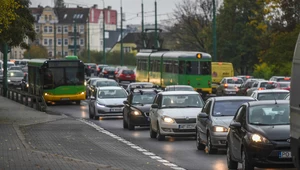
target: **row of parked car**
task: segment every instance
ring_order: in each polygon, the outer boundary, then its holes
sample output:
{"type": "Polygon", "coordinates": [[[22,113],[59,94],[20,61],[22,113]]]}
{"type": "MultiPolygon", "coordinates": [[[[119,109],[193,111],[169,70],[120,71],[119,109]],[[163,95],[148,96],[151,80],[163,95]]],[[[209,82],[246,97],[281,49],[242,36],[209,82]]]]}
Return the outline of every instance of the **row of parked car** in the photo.
{"type": "MultiPolygon", "coordinates": [[[[27,75],[28,71],[28,67],[25,65],[16,65],[12,62],[8,62],[7,65],[7,80],[8,86],[16,88],[20,88],[23,90],[27,90],[28,86],[28,77],[27,75]]],[[[3,64],[4,63],[0,62],[1,67],[0,72],[0,83],[4,82],[3,81],[3,70],[2,68],[3,64]]]]}
{"type": "MultiPolygon", "coordinates": [[[[139,126],[149,126],[150,138],[155,138],[160,141],[169,136],[196,136],[196,145],[198,150],[204,150],[210,154],[217,153],[218,150],[227,149],[227,161],[229,169],[237,169],[238,163],[242,163],[243,169],[251,170],[255,167],[268,167],[293,166],[290,149],[289,136],[289,100],[284,100],[280,97],[268,98],[264,98],[252,96],[230,96],[212,97],[204,102],[200,95],[190,86],[184,86],[176,85],[167,87],[163,90],[151,83],[145,82],[130,83],[125,90],[116,83],[115,86],[97,86],[90,92],[90,96],[88,100],[89,106],[89,118],[98,120],[100,116],[123,116],[123,128],[133,130],[139,126]]],[[[90,82],[94,81],[99,82],[112,81],[107,79],[91,78],[90,82]]],[[[288,90],[285,96],[289,95],[288,90]]]]}

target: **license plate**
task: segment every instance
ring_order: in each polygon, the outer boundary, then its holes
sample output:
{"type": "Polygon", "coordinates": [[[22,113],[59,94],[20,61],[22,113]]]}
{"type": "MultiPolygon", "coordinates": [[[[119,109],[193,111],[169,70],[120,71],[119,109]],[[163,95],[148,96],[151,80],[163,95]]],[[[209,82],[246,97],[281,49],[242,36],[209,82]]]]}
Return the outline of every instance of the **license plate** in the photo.
{"type": "Polygon", "coordinates": [[[283,152],[279,152],[279,158],[292,158],[291,152],[289,151],[281,151],[283,152]]]}
{"type": "Polygon", "coordinates": [[[113,75],[109,75],[109,78],[113,78],[113,75]]]}
{"type": "Polygon", "coordinates": [[[111,112],[121,112],[123,110],[120,108],[113,108],[115,109],[110,109],[111,112]]]}
{"type": "Polygon", "coordinates": [[[194,129],[196,127],[193,125],[179,125],[179,129],[194,129]]]}
{"type": "Polygon", "coordinates": [[[69,98],[61,98],[61,100],[69,100],[69,98]]]}
{"type": "Polygon", "coordinates": [[[127,76],[125,77],[130,78],[132,76],[127,76]]]}

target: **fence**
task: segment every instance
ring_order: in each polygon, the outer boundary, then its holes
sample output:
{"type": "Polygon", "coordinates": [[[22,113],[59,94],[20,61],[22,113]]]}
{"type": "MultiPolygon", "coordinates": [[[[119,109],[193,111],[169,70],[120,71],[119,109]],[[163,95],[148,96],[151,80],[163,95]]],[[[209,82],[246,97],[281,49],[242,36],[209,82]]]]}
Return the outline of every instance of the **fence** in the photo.
{"type": "MultiPolygon", "coordinates": [[[[27,106],[43,112],[45,112],[47,108],[47,105],[43,97],[41,96],[37,96],[30,94],[27,92],[17,89],[10,87],[8,87],[6,97],[7,95],[7,98],[15,101],[19,103],[23,104],[27,106]]],[[[0,85],[0,95],[4,96],[3,93],[3,85],[0,85]]]]}

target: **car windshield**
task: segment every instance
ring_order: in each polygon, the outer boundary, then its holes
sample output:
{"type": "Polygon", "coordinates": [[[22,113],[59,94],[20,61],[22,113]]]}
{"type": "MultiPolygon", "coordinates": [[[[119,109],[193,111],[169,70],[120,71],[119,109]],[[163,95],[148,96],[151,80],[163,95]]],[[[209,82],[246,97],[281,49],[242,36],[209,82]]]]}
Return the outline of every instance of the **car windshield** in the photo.
{"type": "Polygon", "coordinates": [[[142,88],[142,87],[145,88],[152,88],[153,86],[153,84],[133,84],[135,85],[130,85],[130,87],[131,89],[139,87],[142,88]]]}
{"type": "Polygon", "coordinates": [[[9,68],[16,65],[9,63],[8,63],[7,64],[7,68],[9,68]]]}
{"type": "Polygon", "coordinates": [[[216,101],[213,108],[213,116],[234,116],[238,108],[244,103],[253,100],[234,100],[230,101],[216,101]]]}
{"type": "Polygon", "coordinates": [[[134,74],[134,71],[132,70],[123,70],[122,73],[125,74],[134,74]]]}
{"type": "Polygon", "coordinates": [[[174,86],[172,87],[168,87],[167,91],[193,91],[195,90],[191,87],[178,87],[174,86]]]}
{"type": "Polygon", "coordinates": [[[232,79],[227,79],[227,83],[230,84],[242,84],[243,82],[243,80],[242,79],[234,78],[232,79]]]}
{"type": "Polygon", "coordinates": [[[117,70],[113,67],[105,67],[104,70],[109,71],[114,71],[117,70]]]}
{"type": "Polygon", "coordinates": [[[260,85],[260,87],[264,87],[265,88],[273,85],[275,83],[271,82],[261,82],[260,85]]]}
{"type": "Polygon", "coordinates": [[[249,112],[248,119],[250,124],[259,125],[275,125],[290,124],[290,120],[289,119],[290,113],[289,104],[275,104],[273,105],[263,105],[250,107],[249,112]]]}
{"type": "Polygon", "coordinates": [[[137,93],[133,95],[132,103],[133,105],[144,104],[152,104],[156,95],[156,93],[146,93],[140,94],[142,93],[137,93]]]}
{"type": "Polygon", "coordinates": [[[189,107],[196,108],[202,108],[203,106],[203,101],[199,94],[183,94],[181,95],[167,95],[163,96],[162,108],[185,108],[189,107]]]}
{"type": "Polygon", "coordinates": [[[8,77],[22,77],[25,75],[21,72],[8,72],[8,77]]]}
{"type": "Polygon", "coordinates": [[[274,99],[279,100],[284,100],[285,96],[290,92],[274,92],[270,93],[271,92],[267,93],[259,93],[257,99],[260,100],[276,100],[274,99]]]}
{"type": "Polygon", "coordinates": [[[96,87],[113,86],[119,86],[117,82],[113,81],[99,81],[96,83],[96,87]]]}
{"type": "Polygon", "coordinates": [[[8,69],[13,70],[22,70],[22,68],[20,67],[12,66],[8,69]]]}
{"type": "Polygon", "coordinates": [[[126,98],[127,96],[127,92],[126,94],[125,90],[121,89],[103,89],[105,90],[100,90],[98,94],[98,98],[102,99],[107,98],[126,98]]]}

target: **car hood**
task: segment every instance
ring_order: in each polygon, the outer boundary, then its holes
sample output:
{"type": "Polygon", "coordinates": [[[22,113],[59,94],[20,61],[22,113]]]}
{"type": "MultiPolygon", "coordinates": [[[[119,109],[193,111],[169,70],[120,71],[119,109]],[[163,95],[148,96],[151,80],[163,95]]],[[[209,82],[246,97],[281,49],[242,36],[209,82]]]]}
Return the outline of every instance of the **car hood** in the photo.
{"type": "Polygon", "coordinates": [[[13,81],[20,81],[24,78],[22,77],[9,77],[6,79],[13,81]]]}
{"type": "Polygon", "coordinates": [[[257,133],[264,136],[265,137],[270,140],[285,140],[289,138],[290,136],[290,125],[283,125],[265,126],[253,126],[255,125],[251,126],[251,132],[253,133],[257,133]]]}
{"type": "Polygon", "coordinates": [[[161,111],[161,115],[166,116],[173,118],[184,118],[188,117],[192,118],[196,118],[199,113],[201,112],[202,108],[173,108],[171,109],[162,109],[161,111]]]}
{"type": "Polygon", "coordinates": [[[124,100],[125,102],[126,98],[108,98],[110,99],[106,98],[104,99],[97,99],[98,102],[103,105],[124,105],[123,102],[124,100]]]}
{"type": "Polygon", "coordinates": [[[150,109],[151,105],[152,104],[146,104],[144,105],[134,105],[130,106],[141,111],[142,112],[147,112],[148,113],[150,109]]]}
{"type": "Polygon", "coordinates": [[[229,116],[213,117],[213,116],[211,117],[213,126],[222,126],[228,128],[234,116],[229,116]]]}

